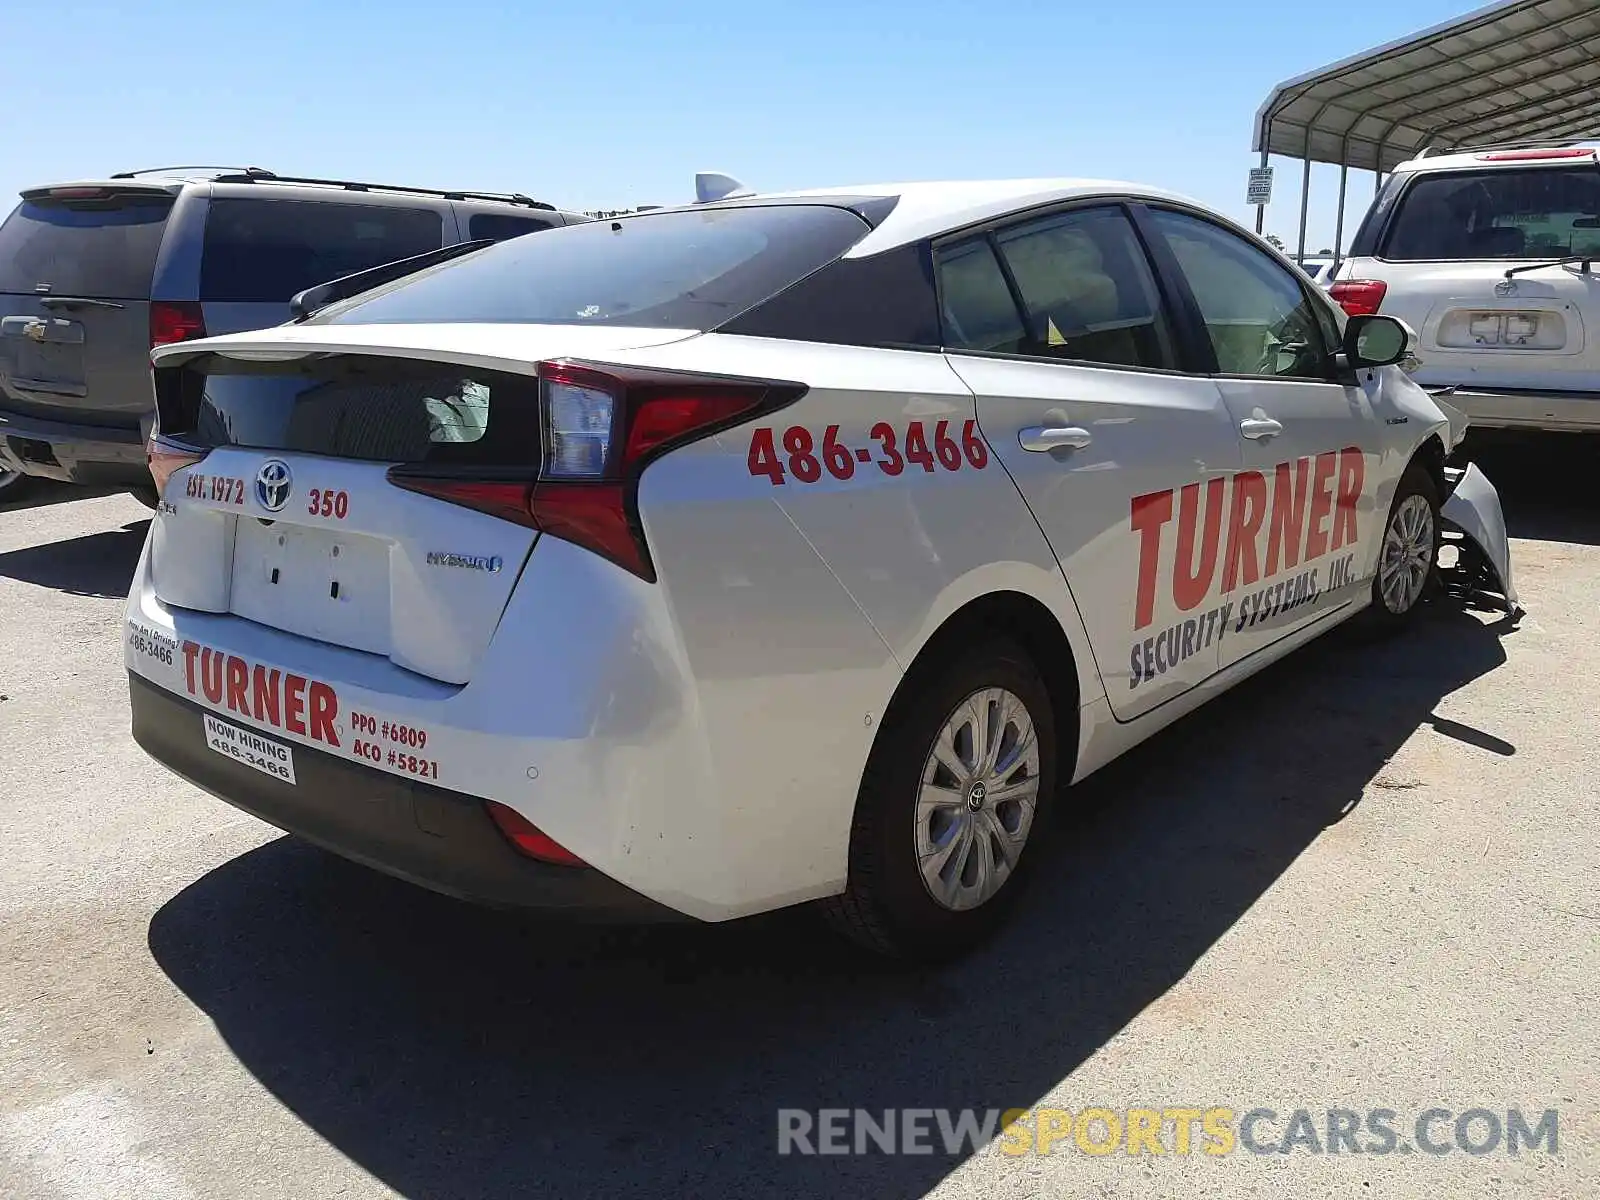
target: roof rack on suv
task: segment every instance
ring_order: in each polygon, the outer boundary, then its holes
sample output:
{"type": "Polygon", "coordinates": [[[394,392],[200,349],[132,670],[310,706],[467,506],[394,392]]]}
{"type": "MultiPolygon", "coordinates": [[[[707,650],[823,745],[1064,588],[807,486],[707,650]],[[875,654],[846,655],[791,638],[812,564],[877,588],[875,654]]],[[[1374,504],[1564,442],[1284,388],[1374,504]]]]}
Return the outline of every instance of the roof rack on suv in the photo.
{"type": "Polygon", "coordinates": [[[1427,146],[1420,148],[1415,157],[1420,159],[1435,155],[1529,148],[1552,148],[1567,147],[1591,141],[1600,141],[1600,134],[1584,134],[1575,136],[1528,138],[1500,142],[1466,144],[1445,148],[1427,146]]]}
{"type": "Polygon", "coordinates": [[[111,175],[112,179],[129,179],[145,175],[167,175],[184,172],[203,172],[215,175],[241,174],[262,178],[274,178],[273,173],[258,167],[243,167],[202,164],[187,164],[118,172],[111,175]]]}
{"type": "Polygon", "coordinates": [[[505,202],[555,212],[555,205],[533,199],[521,193],[494,193],[454,189],[441,189],[311,177],[286,176],[251,168],[241,173],[219,175],[214,182],[262,182],[319,185],[353,191],[375,191],[434,196],[452,200],[480,199],[505,202]]]}

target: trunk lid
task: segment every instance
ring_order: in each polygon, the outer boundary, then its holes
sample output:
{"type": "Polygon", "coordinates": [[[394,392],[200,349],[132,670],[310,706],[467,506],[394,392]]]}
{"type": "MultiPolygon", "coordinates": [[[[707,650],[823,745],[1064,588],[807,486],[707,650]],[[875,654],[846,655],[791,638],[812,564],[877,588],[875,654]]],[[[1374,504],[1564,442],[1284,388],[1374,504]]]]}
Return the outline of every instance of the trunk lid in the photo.
{"type": "Polygon", "coordinates": [[[30,190],[0,229],[0,395],[7,410],[48,419],[115,428],[136,429],[151,403],[147,357],[150,344],[150,285],[174,195],[171,187],[108,181],[30,190]]]}
{"type": "Polygon", "coordinates": [[[318,641],[371,653],[444,683],[465,684],[481,661],[539,533],[530,527],[397,487],[387,477],[393,465],[419,465],[463,475],[536,475],[541,457],[541,423],[533,364],[543,358],[592,355],[691,336],[678,330],[499,327],[296,326],[188,343],[158,352],[157,388],[161,437],[205,456],[171,475],[152,533],[151,574],[155,592],[168,606],[231,615],[318,641]]]}

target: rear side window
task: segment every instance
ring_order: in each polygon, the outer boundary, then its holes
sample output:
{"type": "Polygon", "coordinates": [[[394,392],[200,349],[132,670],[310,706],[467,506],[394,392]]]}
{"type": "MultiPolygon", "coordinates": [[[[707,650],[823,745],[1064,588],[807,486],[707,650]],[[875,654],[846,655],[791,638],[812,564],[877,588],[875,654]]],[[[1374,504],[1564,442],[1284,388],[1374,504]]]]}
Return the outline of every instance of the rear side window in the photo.
{"type": "Polygon", "coordinates": [[[158,397],[163,432],[203,448],[229,446],[318,454],[370,461],[473,465],[535,465],[539,462],[540,426],[535,377],[379,356],[340,355],[285,363],[246,363],[208,356],[181,369],[158,371],[158,397]]]}
{"type": "Polygon", "coordinates": [[[443,221],[436,211],[387,206],[222,197],[212,200],[205,230],[201,275],[201,300],[225,302],[286,302],[302,289],[441,247],[443,221]]]}
{"type": "Polygon", "coordinates": [[[991,352],[1017,353],[1022,351],[1026,338],[1019,311],[992,247],[987,238],[939,252],[937,264],[941,291],[945,344],[952,348],[991,352]]]}
{"type": "Polygon", "coordinates": [[[120,195],[84,203],[25,199],[0,228],[0,292],[30,294],[43,290],[54,294],[116,299],[147,299],[164,229],[174,199],[169,194],[120,195]]]}
{"type": "Polygon", "coordinates": [[[340,323],[481,322],[633,326],[701,330],[716,328],[838,257],[869,230],[865,221],[846,209],[820,205],[753,205],[668,211],[557,228],[536,238],[517,238],[424,271],[330,308],[313,321],[340,323]]]}
{"type": "Polygon", "coordinates": [[[1600,168],[1493,169],[1468,173],[1419,175],[1404,192],[1380,255],[1385,259],[1401,261],[1548,258],[1595,253],[1600,256],[1600,168]]]}
{"type": "Polygon", "coordinates": [[[468,224],[468,240],[490,239],[496,241],[508,240],[525,234],[554,228],[554,222],[544,219],[493,213],[477,213],[470,216],[468,224]]]}

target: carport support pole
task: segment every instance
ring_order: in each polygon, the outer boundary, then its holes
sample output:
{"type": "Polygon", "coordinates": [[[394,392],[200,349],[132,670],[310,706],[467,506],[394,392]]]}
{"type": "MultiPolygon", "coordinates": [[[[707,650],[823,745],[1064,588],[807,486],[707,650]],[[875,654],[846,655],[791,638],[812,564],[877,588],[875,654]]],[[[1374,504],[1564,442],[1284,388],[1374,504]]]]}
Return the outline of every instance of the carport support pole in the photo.
{"type": "Polygon", "coordinates": [[[1303,173],[1300,208],[1300,217],[1297,260],[1303,262],[1305,255],[1311,161],[1308,129],[1306,154],[1303,160],[1303,173]]]}
{"type": "MultiPolygon", "coordinates": [[[[1264,224],[1265,204],[1257,204],[1256,209],[1255,232],[1259,235],[1263,234],[1264,224]]],[[[1269,151],[1264,148],[1261,153],[1260,160],[1260,166],[1265,169],[1269,164],[1269,151]]],[[[1263,144],[1265,144],[1265,136],[1263,136],[1263,144]]]]}
{"type": "Polygon", "coordinates": [[[1342,250],[1342,235],[1345,207],[1348,167],[1348,163],[1341,163],[1340,178],[1336,219],[1336,231],[1334,247],[1334,265],[1336,268],[1341,260],[1342,250]]]}

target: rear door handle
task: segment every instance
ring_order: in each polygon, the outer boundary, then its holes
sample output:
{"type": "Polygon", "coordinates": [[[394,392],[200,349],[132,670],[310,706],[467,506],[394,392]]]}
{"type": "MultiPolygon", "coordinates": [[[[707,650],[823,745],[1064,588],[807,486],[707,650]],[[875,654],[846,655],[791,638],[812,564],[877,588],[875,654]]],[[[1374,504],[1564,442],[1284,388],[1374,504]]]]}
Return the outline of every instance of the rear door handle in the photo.
{"type": "Polygon", "coordinates": [[[1270,418],[1247,418],[1240,421],[1239,426],[1242,437],[1253,440],[1263,440],[1281,434],[1284,426],[1278,421],[1270,418]]]}
{"type": "Polygon", "coordinates": [[[1092,442],[1092,436],[1089,431],[1080,427],[1029,427],[1019,431],[1018,438],[1020,446],[1027,451],[1044,452],[1060,448],[1084,448],[1092,442]]]}

